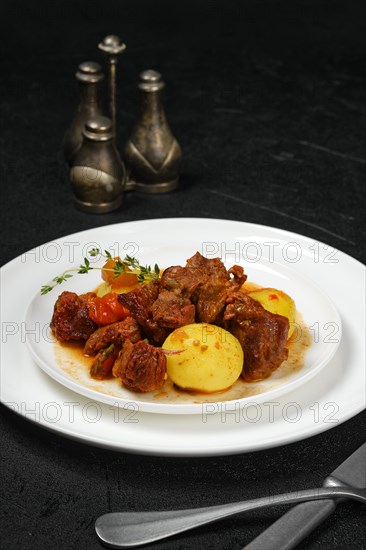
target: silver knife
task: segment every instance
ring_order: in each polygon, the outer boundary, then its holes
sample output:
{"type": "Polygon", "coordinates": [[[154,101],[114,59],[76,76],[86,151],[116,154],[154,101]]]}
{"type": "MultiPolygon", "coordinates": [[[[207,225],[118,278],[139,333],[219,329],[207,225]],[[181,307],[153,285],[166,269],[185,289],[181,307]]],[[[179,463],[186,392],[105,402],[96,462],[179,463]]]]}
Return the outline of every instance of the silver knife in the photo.
{"type": "MultiPolygon", "coordinates": [[[[243,548],[243,550],[267,550],[271,548],[278,550],[291,550],[297,545],[329,516],[333,513],[338,503],[334,500],[324,500],[322,501],[312,501],[300,504],[292,508],[250,543],[243,548]]],[[[327,477],[324,481],[323,486],[327,487],[334,486],[343,486],[348,485],[358,489],[366,488],[366,442],[348,458],[327,477]]]]}

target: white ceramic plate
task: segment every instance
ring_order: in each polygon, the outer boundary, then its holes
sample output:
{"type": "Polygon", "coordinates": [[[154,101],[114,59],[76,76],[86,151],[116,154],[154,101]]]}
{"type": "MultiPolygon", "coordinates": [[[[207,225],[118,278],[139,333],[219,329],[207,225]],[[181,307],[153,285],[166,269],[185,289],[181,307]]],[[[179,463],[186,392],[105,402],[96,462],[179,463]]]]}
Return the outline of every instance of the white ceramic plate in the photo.
{"type": "MultiPolygon", "coordinates": [[[[38,333],[28,335],[27,344],[34,360],[50,376],[68,388],[91,399],[122,407],[129,404],[139,411],[164,414],[201,414],[204,403],[231,401],[229,405],[243,407],[255,397],[257,403],[273,399],[296,388],[317,374],[327,363],[337,350],[341,337],[341,323],[338,313],[327,295],[313,282],[291,266],[292,260],[299,251],[293,246],[288,249],[284,262],[266,255],[255,245],[247,246],[246,237],[238,234],[225,240],[225,247],[221,246],[222,230],[212,228],[206,238],[188,224],[182,232],[168,221],[169,231],[164,230],[161,223],[150,224],[148,232],[142,223],[136,227],[132,249],[143,264],[153,265],[157,263],[161,266],[181,265],[198,250],[206,256],[220,256],[226,264],[243,263],[249,280],[264,286],[283,290],[293,297],[310,331],[300,325],[295,338],[298,342],[291,346],[289,359],[268,379],[255,383],[246,383],[240,379],[228,391],[210,395],[179,392],[168,382],[161,390],[147,393],[132,392],[123,387],[118,379],[100,381],[91,379],[88,368],[82,361],[78,361],[73,353],[58,347],[57,357],[55,361],[55,345],[51,337],[39,337],[38,333]],[[311,346],[306,351],[302,368],[297,368],[299,351],[306,340],[311,340],[311,346]],[[229,251],[234,251],[237,246],[237,258],[229,251]],[[246,245],[246,259],[241,251],[246,245]]],[[[45,296],[38,291],[32,300],[25,316],[25,325],[31,327],[39,323],[43,327],[47,327],[52,316],[54,303],[62,290],[68,290],[80,293],[92,290],[101,282],[100,271],[95,271],[85,276],[77,275],[45,296]]],[[[115,234],[114,229],[95,236],[100,250],[109,249],[114,242],[119,242],[122,247],[127,245],[124,233],[124,226],[120,226],[115,234]]],[[[67,237],[68,242],[77,242],[74,253],[88,250],[89,235],[85,235],[85,240],[76,235],[67,237]]],[[[64,259],[57,262],[57,271],[52,275],[58,275],[68,268],[67,255],[64,259]]],[[[105,261],[102,257],[92,265],[102,266],[105,261]]],[[[81,253],[77,261],[83,261],[81,253]]]]}
{"type": "MultiPolygon", "coordinates": [[[[301,236],[272,228],[230,221],[203,219],[165,219],[126,223],[91,230],[48,243],[12,261],[2,269],[2,306],[3,336],[1,374],[1,400],[22,415],[44,426],[80,440],[117,449],[169,455],[207,455],[235,453],[274,446],[304,438],[329,428],[361,411],[365,402],[364,359],[364,266],[341,252],[301,236]],[[26,349],[25,342],[42,343],[37,349],[43,354],[49,316],[49,308],[55,299],[55,294],[33,299],[25,321],[25,311],[30,296],[35,295],[40,286],[67,267],[77,264],[91,246],[105,247],[123,255],[134,251],[143,262],[182,263],[197,250],[212,256],[222,256],[227,264],[238,263],[245,265],[249,278],[258,283],[282,288],[295,298],[317,342],[309,351],[309,361],[299,379],[289,382],[285,394],[275,388],[266,393],[240,402],[233,401],[201,405],[189,404],[138,403],[135,398],[115,397],[106,405],[96,401],[94,390],[82,397],[79,387],[74,387],[78,393],[56,382],[35,366],[26,349]],[[176,407],[175,412],[201,412],[192,416],[142,413],[142,407],[152,407],[157,413],[160,407],[176,407]],[[335,310],[326,295],[331,296],[341,314],[344,329],[340,348],[330,361],[340,338],[340,323],[335,310]],[[344,281],[353,281],[345,287],[344,281]],[[314,302],[322,306],[313,308],[314,302]]],[[[71,278],[66,288],[81,292],[94,286],[93,274],[71,278]]],[[[54,368],[47,355],[42,356],[42,367],[54,368]]]]}

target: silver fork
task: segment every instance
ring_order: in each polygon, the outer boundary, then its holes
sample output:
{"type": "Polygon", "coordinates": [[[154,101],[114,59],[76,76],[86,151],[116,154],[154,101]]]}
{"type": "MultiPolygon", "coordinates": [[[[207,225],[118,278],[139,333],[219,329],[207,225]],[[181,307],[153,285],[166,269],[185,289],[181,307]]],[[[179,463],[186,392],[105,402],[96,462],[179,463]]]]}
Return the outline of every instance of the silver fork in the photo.
{"type": "Polygon", "coordinates": [[[320,488],[269,496],[241,502],[209,507],[171,511],[145,512],[130,512],[110,513],[100,516],[97,520],[95,526],[96,533],[102,542],[111,548],[130,548],[156,541],[191,529],[206,524],[243,512],[283,504],[290,504],[312,500],[318,500],[330,498],[337,498],[352,499],[366,504],[366,489],[354,489],[350,487],[334,487],[320,488]]]}

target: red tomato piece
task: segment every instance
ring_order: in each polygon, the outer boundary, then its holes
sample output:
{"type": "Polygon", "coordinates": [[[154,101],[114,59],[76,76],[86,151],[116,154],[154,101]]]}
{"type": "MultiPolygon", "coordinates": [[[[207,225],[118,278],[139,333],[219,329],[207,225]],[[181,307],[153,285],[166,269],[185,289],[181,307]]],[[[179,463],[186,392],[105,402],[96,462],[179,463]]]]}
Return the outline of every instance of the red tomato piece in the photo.
{"type": "Polygon", "coordinates": [[[94,379],[102,380],[106,378],[111,375],[113,366],[115,361],[118,356],[119,352],[119,347],[112,344],[108,348],[100,351],[94,361],[91,367],[90,374],[94,379]]]}
{"type": "Polygon", "coordinates": [[[116,358],[116,354],[114,353],[108,357],[103,363],[103,368],[105,376],[111,372],[116,358]]]}
{"type": "Polygon", "coordinates": [[[102,298],[96,297],[89,303],[89,317],[98,325],[107,325],[122,320],[131,314],[129,310],[119,303],[117,294],[112,292],[103,296],[102,298]]]}

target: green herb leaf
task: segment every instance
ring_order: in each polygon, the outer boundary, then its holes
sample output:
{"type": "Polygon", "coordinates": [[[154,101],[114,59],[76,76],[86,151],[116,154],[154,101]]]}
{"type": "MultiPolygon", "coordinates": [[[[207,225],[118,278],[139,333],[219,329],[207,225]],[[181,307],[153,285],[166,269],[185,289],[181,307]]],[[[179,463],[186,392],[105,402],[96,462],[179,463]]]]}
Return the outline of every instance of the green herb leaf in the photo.
{"type": "Polygon", "coordinates": [[[41,288],[41,295],[44,295],[50,292],[54,287],[55,286],[43,285],[41,288]]]}
{"type": "MultiPolygon", "coordinates": [[[[126,254],[126,256],[123,261],[117,259],[113,268],[104,268],[108,271],[113,271],[115,279],[121,274],[126,272],[126,266],[130,268],[133,273],[137,274],[137,278],[139,283],[160,279],[160,269],[157,263],[154,265],[154,269],[152,270],[150,265],[141,266],[139,260],[126,254]]],[[[80,264],[79,268],[73,268],[67,270],[59,276],[57,276],[52,279],[53,285],[43,285],[41,288],[41,294],[43,295],[49,293],[54,288],[73,276],[70,272],[76,272],[79,274],[85,274],[94,269],[100,270],[104,269],[100,267],[92,267],[88,258],[84,257],[84,264],[80,264]]],[[[88,251],[88,255],[91,257],[95,257],[100,254],[108,260],[113,260],[111,253],[106,250],[102,254],[101,250],[95,247],[88,251]]]]}

